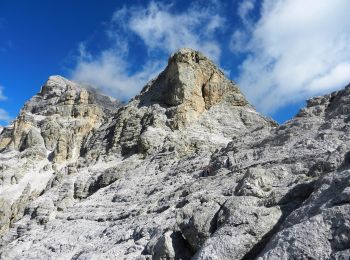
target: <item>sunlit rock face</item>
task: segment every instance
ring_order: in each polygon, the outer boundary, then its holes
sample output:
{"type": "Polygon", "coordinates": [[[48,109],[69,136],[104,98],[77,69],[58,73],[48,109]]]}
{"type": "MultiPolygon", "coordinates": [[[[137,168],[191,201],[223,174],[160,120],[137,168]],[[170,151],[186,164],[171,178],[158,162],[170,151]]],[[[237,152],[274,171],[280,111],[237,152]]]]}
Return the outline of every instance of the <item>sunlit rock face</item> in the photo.
{"type": "Polygon", "coordinates": [[[225,77],[215,64],[199,52],[186,48],[178,51],[171,56],[165,70],[143,88],[140,94],[124,105],[85,86],[57,76],[50,77],[38,94],[26,103],[14,123],[0,131],[0,259],[346,259],[350,256],[349,247],[350,208],[349,201],[350,173],[348,169],[350,164],[349,87],[331,94],[311,99],[295,118],[280,126],[270,119],[258,113],[248,102],[236,84],[225,77]]]}
{"type": "Polygon", "coordinates": [[[170,57],[167,67],[157,78],[149,82],[137,96],[128,104],[119,110],[115,118],[108,127],[101,128],[87,143],[86,150],[88,154],[96,156],[93,147],[99,146],[102,152],[106,147],[110,150],[123,155],[136,153],[151,154],[164,150],[170,150],[182,155],[188,155],[200,150],[213,151],[225,144],[235,136],[259,128],[268,128],[277,124],[273,121],[259,114],[246,100],[236,85],[225,77],[223,73],[207,58],[200,53],[190,49],[181,49],[170,57]],[[114,137],[108,145],[100,143],[101,135],[114,137]],[[100,131],[109,131],[104,134],[100,131]]]}
{"type": "Polygon", "coordinates": [[[232,106],[250,106],[235,83],[227,79],[222,71],[217,68],[215,64],[200,53],[189,49],[181,49],[170,57],[167,68],[161,73],[157,79],[145,88],[141,94],[141,104],[146,104],[152,102],[156,102],[168,107],[168,117],[171,118],[171,126],[176,129],[185,125],[199,118],[203,112],[209,109],[219,103],[224,102],[232,106]]]}
{"type": "MultiPolygon", "coordinates": [[[[29,101],[25,105],[11,127],[4,129],[8,134],[3,134],[1,139],[3,144],[0,149],[4,149],[8,148],[16,150],[23,151],[35,146],[40,146],[48,151],[52,152],[52,160],[59,163],[71,160],[75,160],[79,157],[79,153],[82,141],[92,130],[98,128],[102,123],[106,121],[112,110],[117,108],[119,104],[108,97],[104,97],[62,77],[58,76],[52,76],[48,80],[42,87],[40,92],[29,101]],[[106,99],[106,103],[98,102],[98,100],[102,98],[106,99]]],[[[46,158],[46,150],[42,157],[46,158]]]]}
{"type": "Polygon", "coordinates": [[[81,146],[85,138],[95,129],[105,122],[120,104],[112,99],[102,95],[59,76],[51,76],[42,87],[39,93],[29,100],[22,109],[19,115],[10,126],[4,128],[0,136],[0,170],[0,198],[4,204],[4,220],[0,223],[1,229],[5,230],[23,215],[27,202],[41,193],[55,173],[55,169],[77,161],[80,155],[81,146]]]}

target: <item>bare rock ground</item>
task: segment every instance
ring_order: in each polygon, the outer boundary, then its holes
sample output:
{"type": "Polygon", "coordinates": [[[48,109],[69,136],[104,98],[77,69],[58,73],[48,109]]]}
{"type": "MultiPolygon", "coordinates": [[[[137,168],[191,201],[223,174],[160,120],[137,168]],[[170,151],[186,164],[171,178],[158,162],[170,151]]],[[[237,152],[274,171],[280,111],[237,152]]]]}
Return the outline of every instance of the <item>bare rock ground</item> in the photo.
{"type": "Polygon", "coordinates": [[[258,113],[247,101],[235,83],[227,79],[213,63],[199,52],[188,49],[181,49],[170,57],[168,66],[157,78],[148,83],[140,93],[127,104],[123,105],[86,87],[58,76],[50,77],[39,93],[26,104],[13,124],[0,130],[0,259],[350,259],[350,157],[349,153],[350,143],[350,86],[326,96],[311,98],[295,118],[279,126],[272,120],[258,113]]]}

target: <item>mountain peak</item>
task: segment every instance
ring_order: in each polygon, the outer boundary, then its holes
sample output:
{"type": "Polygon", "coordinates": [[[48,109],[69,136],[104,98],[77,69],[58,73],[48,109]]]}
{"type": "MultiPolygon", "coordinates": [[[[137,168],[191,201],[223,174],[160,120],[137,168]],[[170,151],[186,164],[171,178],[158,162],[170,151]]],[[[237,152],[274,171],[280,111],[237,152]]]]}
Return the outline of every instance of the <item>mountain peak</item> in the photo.
{"type": "Polygon", "coordinates": [[[173,61],[176,62],[184,62],[193,63],[191,62],[199,63],[200,60],[209,60],[207,57],[200,52],[192,49],[190,48],[181,48],[172,54],[169,59],[169,62],[173,61]]]}
{"type": "Polygon", "coordinates": [[[61,76],[57,75],[53,75],[48,78],[41,88],[40,92],[29,101],[26,104],[24,108],[26,110],[33,113],[37,113],[41,111],[45,111],[51,107],[57,112],[57,106],[74,105],[89,105],[94,104],[98,105],[105,110],[105,112],[111,111],[115,109],[120,106],[120,102],[119,102],[112,98],[104,95],[100,93],[95,89],[90,86],[84,85],[70,80],[61,76]]]}
{"type": "Polygon", "coordinates": [[[50,75],[45,85],[49,86],[51,85],[55,85],[57,87],[66,87],[68,85],[76,85],[75,83],[62,76],[58,75],[50,75]]]}
{"type": "Polygon", "coordinates": [[[42,87],[39,95],[43,96],[48,95],[51,97],[54,96],[60,97],[62,95],[67,91],[72,93],[73,92],[77,93],[84,92],[84,93],[88,91],[85,88],[78,84],[61,76],[57,75],[52,75],[54,76],[50,76],[42,87]]]}
{"type": "Polygon", "coordinates": [[[151,103],[159,103],[171,108],[174,121],[177,125],[182,125],[196,118],[206,110],[208,110],[213,106],[222,102],[226,102],[229,106],[247,106],[251,107],[235,83],[225,77],[224,73],[208,58],[200,52],[188,48],[184,48],[175,52],[169,59],[166,69],[159,75],[157,79],[146,86],[139,97],[143,105],[151,103]]]}

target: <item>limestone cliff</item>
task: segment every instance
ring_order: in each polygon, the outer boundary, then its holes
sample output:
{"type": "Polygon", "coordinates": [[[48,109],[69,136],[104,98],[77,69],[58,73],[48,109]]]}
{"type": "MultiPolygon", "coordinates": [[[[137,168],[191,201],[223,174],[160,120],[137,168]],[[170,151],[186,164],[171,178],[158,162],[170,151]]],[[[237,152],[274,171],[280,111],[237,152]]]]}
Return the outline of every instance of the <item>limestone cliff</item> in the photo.
{"type": "Polygon", "coordinates": [[[55,174],[55,170],[76,161],[80,155],[81,145],[88,135],[106,121],[112,112],[119,107],[120,103],[76,84],[59,76],[52,76],[42,87],[40,92],[25,104],[19,115],[10,127],[5,127],[0,136],[0,190],[0,201],[8,207],[3,207],[4,214],[0,223],[0,232],[6,229],[23,215],[26,203],[40,194],[46,186],[48,181],[55,174]]]}
{"type": "Polygon", "coordinates": [[[350,225],[349,116],[350,87],[328,95],[311,99],[295,118],[280,126],[273,121],[259,114],[247,101],[235,83],[227,79],[214,63],[198,52],[190,49],[181,49],[172,55],[164,71],[144,87],[140,94],[124,105],[96,93],[90,89],[57,76],[51,77],[38,94],[26,104],[12,126],[3,129],[0,135],[0,259],[323,259],[347,259],[350,255],[350,225]]]}

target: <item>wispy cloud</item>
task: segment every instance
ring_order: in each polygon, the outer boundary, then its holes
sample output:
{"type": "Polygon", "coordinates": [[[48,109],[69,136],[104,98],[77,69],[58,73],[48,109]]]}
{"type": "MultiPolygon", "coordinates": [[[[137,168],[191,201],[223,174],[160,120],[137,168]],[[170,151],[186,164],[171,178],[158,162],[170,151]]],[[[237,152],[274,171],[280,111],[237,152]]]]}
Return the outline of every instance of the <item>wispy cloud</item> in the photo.
{"type": "Polygon", "coordinates": [[[219,5],[214,1],[210,2],[203,6],[198,3],[181,12],[174,12],[172,4],[168,5],[152,1],[146,8],[139,6],[131,6],[120,9],[115,12],[106,33],[111,43],[110,47],[96,54],[89,52],[84,44],[80,44],[78,61],[72,72],[72,78],[78,81],[89,83],[94,85],[104,92],[120,99],[124,100],[137,94],[145,83],[160,72],[165,65],[166,58],[169,54],[182,47],[190,47],[201,51],[216,61],[220,60],[221,50],[220,45],[215,38],[215,33],[223,27],[224,19],[220,17],[218,11],[219,5]],[[129,48],[136,41],[142,41],[146,51],[147,62],[138,68],[133,67],[129,60],[133,54],[129,48]]]}
{"type": "Polygon", "coordinates": [[[3,101],[7,99],[8,98],[4,95],[3,90],[4,92],[4,87],[0,85],[0,101],[3,101]]]}
{"type": "MultiPolygon", "coordinates": [[[[237,40],[232,42],[232,50],[239,49],[247,52],[247,57],[240,67],[240,76],[238,82],[245,90],[250,100],[261,110],[265,112],[272,112],[282,106],[302,100],[313,95],[318,95],[343,86],[350,81],[350,47],[349,43],[350,37],[350,21],[348,13],[350,9],[350,2],[346,0],[319,1],[309,0],[265,0],[262,5],[261,18],[252,28],[247,28],[244,32],[248,35],[233,35],[237,40]],[[247,38],[250,40],[239,43],[247,38]]],[[[245,12],[242,11],[242,18],[246,17],[245,12]]],[[[249,11],[251,7],[243,9],[249,11]]]]}
{"type": "Polygon", "coordinates": [[[237,12],[244,25],[249,28],[252,24],[253,23],[251,15],[250,15],[253,10],[254,10],[255,6],[255,0],[243,0],[238,6],[237,12]]]}
{"type": "Polygon", "coordinates": [[[78,81],[90,84],[105,93],[118,98],[120,100],[126,100],[138,93],[144,84],[159,72],[160,68],[159,64],[155,63],[146,63],[138,72],[130,74],[129,71],[130,65],[124,57],[119,55],[118,52],[112,49],[108,49],[100,53],[95,57],[90,54],[85,54],[78,62],[73,72],[73,78],[78,81]]]}
{"type": "Polygon", "coordinates": [[[0,121],[2,121],[8,123],[11,119],[11,118],[8,113],[8,112],[3,109],[0,108],[0,121]]]}
{"type": "Polygon", "coordinates": [[[222,27],[224,20],[211,9],[201,8],[197,6],[190,7],[186,12],[178,13],[171,13],[171,6],[163,5],[152,1],[146,10],[139,10],[131,12],[131,18],[129,21],[129,28],[140,37],[151,50],[162,49],[167,52],[172,52],[177,49],[186,46],[202,51],[215,60],[219,60],[221,51],[218,43],[214,38],[214,32],[222,27]]]}
{"type": "MultiPolygon", "coordinates": [[[[1,108],[0,109],[0,121],[2,121],[6,123],[8,123],[11,119],[11,118],[6,110],[5,110],[1,108]]],[[[4,93],[3,90],[4,92],[4,87],[0,85],[0,101],[3,101],[7,99],[7,98],[4,93]]]]}
{"type": "Polygon", "coordinates": [[[247,49],[248,43],[250,39],[254,25],[254,20],[251,14],[252,12],[256,7],[256,5],[255,0],[244,0],[238,4],[237,10],[237,14],[240,19],[240,21],[243,26],[239,27],[239,26],[235,29],[231,36],[230,42],[230,46],[231,51],[237,54],[240,54],[248,50],[247,49]]]}

